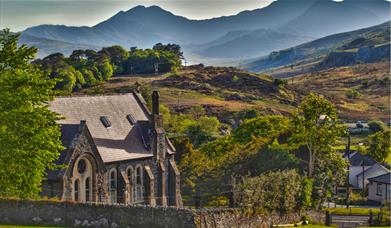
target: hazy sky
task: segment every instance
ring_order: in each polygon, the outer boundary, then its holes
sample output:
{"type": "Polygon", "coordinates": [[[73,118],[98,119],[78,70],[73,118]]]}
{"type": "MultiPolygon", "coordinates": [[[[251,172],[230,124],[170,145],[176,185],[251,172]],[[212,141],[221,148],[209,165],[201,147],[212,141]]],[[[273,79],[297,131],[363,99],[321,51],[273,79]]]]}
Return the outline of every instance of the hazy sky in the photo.
{"type": "Polygon", "coordinates": [[[81,25],[92,26],[110,17],[121,10],[125,11],[135,6],[140,5],[150,6],[151,5],[157,5],[175,14],[187,17],[193,19],[202,19],[222,16],[236,14],[241,11],[265,7],[270,4],[273,0],[183,0],[156,0],[144,1],[122,0],[0,0],[0,28],[8,27],[13,31],[20,31],[28,27],[41,24],[48,24],[81,25]]]}

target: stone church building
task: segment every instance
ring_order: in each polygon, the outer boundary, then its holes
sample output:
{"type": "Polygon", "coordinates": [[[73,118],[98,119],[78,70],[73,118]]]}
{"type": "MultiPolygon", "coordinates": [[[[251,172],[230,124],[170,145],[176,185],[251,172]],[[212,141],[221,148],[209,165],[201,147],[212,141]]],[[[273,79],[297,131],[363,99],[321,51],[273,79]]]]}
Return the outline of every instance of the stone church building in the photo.
{"type": "Polygon", "coordinates": [[[43,195],[50,197],[57,197],[65,201],[114,203],[171,206],[182,207],[180,188],[180,174],[174,159],[175,149],[166,136],[163,127],[162,116],[159,112],[159,93],[155,90],[152,95],[152,112],[149,111],[143,98],[139,93],[133,93],[117,95],[64,97],[57,98],[48,105],[50,109],[58,113],[64,118],[60,120],[63,147],[67,148],[62,152],[57,162],[58,165],[63,165],[62,169],[48,172],[48,178],[43,187],[43,195]]]}

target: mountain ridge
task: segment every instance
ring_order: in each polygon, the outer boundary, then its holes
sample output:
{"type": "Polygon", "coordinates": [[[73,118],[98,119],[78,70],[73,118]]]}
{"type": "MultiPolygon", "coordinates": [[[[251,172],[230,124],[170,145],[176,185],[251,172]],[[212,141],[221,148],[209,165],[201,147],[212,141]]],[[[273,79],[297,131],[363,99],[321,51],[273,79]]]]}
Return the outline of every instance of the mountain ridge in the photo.
{"type": "MultiPolygon", "coordinates": [[[[90,27],[86,26],[44,25],[35,26],[26,29],[22,33],[38,37],[70,43],[101,46],[121,45],[125,47],[137,46],[141,48],[150,47],[157,43],[176,43],[182,46],[195,45],[203,45],[221,38],[231,31],[242,30],[272,29],[282,33],[291,33],[297,36],[310,36],[316,38],[322,37],[327,33],[331,34],[346,31],[371,23],[380,23],[389,13],[390,2],[379,0],[361,0],[353,2],[348,0],[338,3],[328,0],[301,0],[297,1],[283,0],[278,0],[263,8],[247,11],[242,11],[235,15],[199,20],[192,20],[185,17],[176,15],[157,6],[138,6],[125,11],[121,11],[109,18],[90,27]],[[316,18],[323,6],[332,9],[337,13],[331,11],[325,14],[329,18],[336,18],[331,24],[316,18]]],[[[248,48],[244,42],[239,48],[248,48]]],[[[274,50],[280,49],[274,43],[271,47],[275,46],[274,50]]]]}

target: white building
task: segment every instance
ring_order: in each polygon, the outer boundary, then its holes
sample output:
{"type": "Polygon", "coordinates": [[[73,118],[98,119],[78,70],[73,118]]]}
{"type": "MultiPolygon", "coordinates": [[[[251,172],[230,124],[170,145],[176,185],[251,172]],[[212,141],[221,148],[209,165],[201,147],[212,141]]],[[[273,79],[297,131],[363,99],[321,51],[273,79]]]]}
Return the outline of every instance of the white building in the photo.
{"type": "Polygon", "coordinates": [[[391,202],[390,198],[391,194],[391,190],[390,186],[391,180],[391,173],[389,172],[387,173],[379,176],[373,177],[368,179],[369,182],[368,187],[368,200],[370,200],[380,202],[383,204],[387,203],[386,202],[390,203],[391,202]]]}

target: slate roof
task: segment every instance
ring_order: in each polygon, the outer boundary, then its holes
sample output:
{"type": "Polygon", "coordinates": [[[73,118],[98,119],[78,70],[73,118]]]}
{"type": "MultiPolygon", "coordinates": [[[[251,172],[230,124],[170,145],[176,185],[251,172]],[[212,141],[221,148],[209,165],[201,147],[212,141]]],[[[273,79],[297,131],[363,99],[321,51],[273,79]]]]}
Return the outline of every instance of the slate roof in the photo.
{"type": "MultiPolygon", "coordinates": [[[[61,136],[62,144],[63,146],[68,149],[72,147],[72,143],[74,139],[75,140],[79,133],[80,125],[81,124],[62,124],[61,127],[61,132],[62,138],[61,136]]],[[[61,169],[57,169],[53,170],[49,170],[47,171],[48,175],[48,177],[47,177],[49,181],[53,181],[58,180],[61,169]]],[[[56,165],[63,165],[65,162],[66,156],[68,152],[68,150],[62,150],[59,157],[55,162],[56,165]]]]}
{"type": "MultiPolygon", "coordinates": [[[[363,162],[364,164],[364,166],[371,166],[377,163],[376,161],[369,156],[367,155],[363,155],[357,151],[353,152],[351,152],[349,161],[352,167],[353,166],[362,166],[363,162]]],[[[347,158],[347,154],[345,154],[346,159],[347,158]]]]}
{"type": "Polygon", "coordinates": [[[388,173],[378,176],[367,179],[370,181],[379,182],[377,183],[391,184],[391,172],[388,172],[388,173]]]}
{"type": "Polygon", "coordinates": [[[68,97],[59,97],[49,103],[49,108],[63,116],[65,118],[59,121],[62,126],[62,139],[64,146],[69,147],[75,135],[76,129],[76,125],[79,125],[81,120],[85,120],[100,155],[105,163],[149,157],[154,156],[143,141],[143,133],[148,126],[145,122],[149,120],[147,116],[133,94],[122,94],[120,95],[90,96],[68,97]],[[132,125],[126,117],[130,114],[138,121],[144,122],[143,126],[138,126],[138,124],[132,125]],[[111,127],[106,128],[102,123],[100,118],[105,115],[111,123],[111,127]]]}

